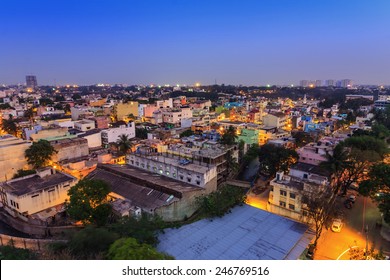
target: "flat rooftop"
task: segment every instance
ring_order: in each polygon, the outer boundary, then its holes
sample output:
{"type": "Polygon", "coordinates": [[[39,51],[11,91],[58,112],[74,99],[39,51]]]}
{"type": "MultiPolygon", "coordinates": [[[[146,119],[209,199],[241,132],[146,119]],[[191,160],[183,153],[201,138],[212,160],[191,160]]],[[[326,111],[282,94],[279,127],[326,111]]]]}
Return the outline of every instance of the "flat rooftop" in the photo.
{"type": "Polygon", "coordinates": [[[181,198],[183,193],[188,192],[192,192],[202,190],[202,188],[191,185],[184,182],[174,180],[167,177],[163,176],[141,169],[127,165],[100,164],[98,164],[97,170],[102,169],[114,174],[124,177],[128,181],[135,183],[140,186],[144,186],[161,191],[165,193],[172,194],[177,197],[181,198]]]}
{"type": "Polygon", "coordinates": [[[203,174],[209,171],[210,169],[215,167],[214,165],[210,165],[210,167],[205,166],[193,163],[189,163],[184,165],[180,163],[178,158],[166,157],[168,156],[160,155],[151,156],[147,155],[142,155],[135,153],[134,153],[130,155],[133,155],[137,157],[142,158],[143,158],[157,162],[166,164],[189,171],[203,174]]]}
{"type": "Polygon", "coordinates": [[[26,194],[44,190],[53,186],[75,180],[75,178],[70,176],[63,173],[58,172],[56,173],[42,178],[38,175],[37,175],[23,179],[13,181],[13,180],[3,183],[3,187],[12,194],[18,196],[24,195],[26,194]]]}
{"type": "Polygon", "coordinates": [[[248,205],[234,207],[233,211],[221,218],[207,219],[201,220],[191,224],[183,226],[177,229],[167,229],[158,237],[160,241],[157,249],[170,255],[179,260],[277,260],[298,259],[307,246],[310,242],[312,236],[307,236],[308,226],[294,221],[248,205]]]}

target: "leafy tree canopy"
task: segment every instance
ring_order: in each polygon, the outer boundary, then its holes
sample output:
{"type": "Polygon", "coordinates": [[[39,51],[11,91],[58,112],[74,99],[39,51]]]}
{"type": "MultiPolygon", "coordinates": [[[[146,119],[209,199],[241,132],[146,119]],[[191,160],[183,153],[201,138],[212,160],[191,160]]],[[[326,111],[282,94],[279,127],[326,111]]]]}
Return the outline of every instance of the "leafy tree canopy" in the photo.
{"type": "Polygon", "coordinates": [[[115,241],[109,248],[107,258],[113,260],[170,260],[174,258],[162,253],[158,252],[155,248],[148,244],[142,244],[138,243],[136,239],[129,237],[131,238],[122,238],[115,241]]]}
{"type": "Polygon", "coordinates": [[[101,226],[106,224],[111,213],[111,205],[107,201],[107,196],[111,190],[109,186],[105,181],[94,179],[91,180],[83,179],[70,189],[68,193],[70,200],[67,206],[67,211],[71,218],[82,221],[85,224],[91,223],[96,225],[101,226]]]}
{"type": "Polygon", "coordinates": [[[84,259],[90,258],[94,259],[99,254],[103,257],[111,244],[118,238],[117,234],[108,230],[104,228],[98,228],[91,226],[87,226],[87,227],[74,234],[71,238],[68,244],[68,247],[72,255],[79,258],[84,259]]]}
{"type": "Polygon", "coordinates": [[[234,127],[233,126],[229,126],[229,128],[225,131],[220,139],[220,143],[222,144],[229,145],[233,145],[236,143],[238,136],[236,135],[236,131],[234,127]]]}
{"type": "Polygon", "coordinates": [[[34,170],[27,170],[19,169],[15,175],[14,174],[13,179],[22,177],[34,174],[36,174],[36,171],[34,170]]]}
{"type": "Polygon", "coordinates": [[[390,165],[381,162],[376,164],[371,167],[368,175],[368,179],[360,183],[359,188],[359,193],[365,196],[369,196],[378,203],[379,210],[383,213],[384,219],[386,223],[390,223],[390,165]]]}
{"type": "Polygon", "coordinates": [[[262,173],[271,177],[274,177],[278,171],[282,171],[287,172],[292,164],[296,163],[299,157],[299,156],[295,150],[276,146],[272,144],[266,144],[261,147],[259,153],[259,159],[260,163],[259,170],[262,173]]]}
{"type": "Polygon", "coordinates": [[[54,148],[48,141],[42,139],[37,142],[34,142],[25,152],[25,156],[27,160],[28,164],[32,165],[35,169],[41,167],[46,166],[48,162],[51,158],[57,152],[54,148]]]}
{"type": "Polygon", "coordinates": [[[213,217],[217,216],[220,217],[224,215],[231,208],[236,205],[244,202],[246,198],[243,189],[233,186],[227,185],[213,192],[206,196],[201,196],[196,199],[196,202],[199,207],[200,213],[208,217],[213,217]]]}

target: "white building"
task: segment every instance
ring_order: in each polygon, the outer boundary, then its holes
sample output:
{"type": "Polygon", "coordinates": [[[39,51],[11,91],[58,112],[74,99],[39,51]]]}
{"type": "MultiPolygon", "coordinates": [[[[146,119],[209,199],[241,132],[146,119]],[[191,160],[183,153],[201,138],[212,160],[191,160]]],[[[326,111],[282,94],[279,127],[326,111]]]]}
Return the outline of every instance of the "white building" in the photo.
{"type": "Polygon", "coordinates": [[[74,122],[74,128],[75,128],[84,132],[97,128],[95,126],[95,121],[93,120],[84,119],[79,121],[74,122]]]}
{"type": "Polygon", "coordinates": [[[67,192],[78,180],[74,177],[50,168],[46,168],[34,174],[4,182],[0,185],[1,202],[2,202],[6,211],[15,217],[25,217],[44,210],[64,203],[66,199],[69,199],[67,192]]]}
{"type": "Polygon", "coordinates": [[[283,172],[278,172],[275,177],[270,183],[271,189],[267,206],[267,210],[273,213],[303,222],[308,222],[308,210],[303,198],[306,195],[314,193],[319,193],[329,187],[329,179],[327,176],[326,171],[322,170],[316,166],[304,163],[299,163],[291,167],[290,174],[285,176],[283,172]]]}
{"type": "Polygon", "coordinates": [[[135,126],[134,122],[129,122],[127,126],[123,125],[117,128],[112,128],[104,130],[101,132],[102,142],[103,145],[107,145],[110,143],[114,143],[118,140],[120,135],[127,135],[129,139],[134,138],[135,136],[135,126]]]}
{"type": "Polygon", "coordinates": [[[209,184],[217,184],[217,167],[214,165],[201,165],[185,159],[180,159],[177,157],[172,157],[155,154],[144,154],[135,152],[127,156],[127,163],[131,166],[143,169],[151,172],[196,186],[204,188],[209,184]]]}

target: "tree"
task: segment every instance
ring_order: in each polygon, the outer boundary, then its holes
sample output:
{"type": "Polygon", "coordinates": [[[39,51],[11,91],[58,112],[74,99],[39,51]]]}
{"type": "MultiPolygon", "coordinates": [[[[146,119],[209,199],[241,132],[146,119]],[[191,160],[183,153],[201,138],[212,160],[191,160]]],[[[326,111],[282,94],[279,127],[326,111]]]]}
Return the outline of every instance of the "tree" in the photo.
{"type": "Polygon", "coordinates": [[[194,134],[194,132],[190,129],[189,129],[181,133],[180,134],[180,138],[187,137],[188,137],[194,134]]]}
{"type": "Polygon", "coordinates": [[[25,156],[27,160],[28,164],[32,165],[35,169],[41,167],[46,166],[48,162],[51,158],[57,152],[54,148],[48,141],[42,139],[37,142],[34,142],[25,152],[25,156]]]}
{"type": "Polygon", "coordinates": [[[36,171],[34,170],[27,170],[19,169],[15,175],[14,173],[13,179],[22,177],[34,174],[36,174],[36,171]]]}
{"type": "Polygon", "coordinates": [[[136,118],[134,115],[135,114],[130,113],[128,116],[130,122],[134,121],[136,118]]]}
{"type": "Polygon", "coordinates": [[[334,200],[333,199],[332,193],[330,189],[325,187],[323,188],[319,187],[321,188],[317,190],[306,191],[302,197],[302,202],[303,202],[307,211],[310,222],[314,224],[315,232],[315,239],[313,244],[316,248],[319,237],[320,238],[324,225],[328,219],[333,209],[334,200]]]}
{"type": "Polygon", "coordinates": [[[3,119],[2,122],[2,129],[8,133],[15,136],[17,135],[17,129],[18,131],[17,125],[11,114],[10,114],[8,119],[3,119]]]}
{"type": "Polygon", "coordinates": [[[72,99],[75,100],[80,100],[82,97],[80,94],[76,93],[72,95],[72,99]]]}
{"type": "Polygon", "coordinates": [[[124,155],[125,154],[131,149],[133,145],[128,136],[129,135],[124,134],[120,134],[122,135],[119,135],[118,139],[116,142],[116,146],[119,152],[124,155]]]}
{"type": "Polygon", "coordinates": [[[149,131],[145,128],[135,128],[136,137],[142,139],[147,139],[147,135],[149,131]]]}
{"type": "Polygon", "coordinates": [[[27,249],[14,248],[13,246],[9,245],[5,246],[0,246],[0,260],[33,260],[37,259],[37,255],[32,251],[27,249]]]}
{"type": "Polygon", "coordinates": [[[234,127],[233,126],[229,126],[229,127],[223,134],[220,140],[221,145],[222,144],[229,145],[233,145],[236,143],[238,136],[236,135],[236,131],[234,127]]]}
{"type": "Polygon", "coordinates": [[[53,100],[49,98],[40,98],[39,100],[39,104],[43,106],[45,106],[53,104],[53,100]]]}
{"type": "Polygon", "coordinates": [[[296,163],[299,157],[299,156],[295,150],[276,146],[272,144],[266,144],[260,147],[259,154],[259,159],[260,163],[259,170],[262,173],[271,177],[274,177],[278,171],[282,171],[287,172],[292,164],[296,163]]]}
{"type": "Polygon", "coordinates": [[[383,213],[383,217],[386,223],[390,223],[390,165],[381,162],[371,166],[366,180],[362,181],[359,185],[359,193],[365,196],[370,196],[378,205],[379,210],[383,213]]]}
{"type": "Polygon", "coordinates": [[[129,237],[131,238],[122,238],[115,241],[110,247],[108,251],[107,258],[113,260],[171,260],[174,258],[162,253],[158,252],[155,248],[148,244],[142,244],[138,243],[136,239],[129,237]]]}
{"type": "Polygon", "coordinates": [[[92,179],[93,180],[83,179],[70,189],[68,192],[70,199],[66,206],[69,216],[75,220],[81,221],[85,224],[91,223],[101,227],[106,224],[111,213],[111,205],[107,202],[107,197],[110,192],[110,188],[108,184],[102,180],[92,179]]]}
{"type": "Polygon", "coordinates": [[[97,257],[103,258],[110,246],[118,237],[117,233],[111,232],[107,229],[103,228],[97,228],[92,226],[88,226],[76,233],[71,237],[67,246],[74,257],[84,259],[94,259],[97,257]]]}
{"type": "Polygon", "coordinates": [[[309,143],[314,141],[315,140],[309,133],[301,131],[296,131],[298,132],[292,133],[292,137],[295,139],[295,143],[297,147],[302,147],[309,143]]]}
{"type": "Polygon", "coordinates": [[[110,225],[110,227],[114,232],[118,233],[120,237],[131,237],[136,239],[140,243],[146,243],[153,246],[158,244],[157,232],[161,230],[166,227],[165,223],[158,215],[151,216],[147,214],[143,213],[141,217],[137,217],[129,216],[122,217],[115,223],[110,225]]]}
{"type": "Polygon", "coordinates": [[[205,196],[201,196],[196,198],[196,203],[199,208],[199,212],[203,215],[207,217],[216,217],[216,216],[220,217],[224,215],[231,208],[238,204],[240,204],[244,202],[246,198],[244,190],[238,187],[230,186],[231,185],[226,185],[221,188],[205,196]]]}
{"type": "Polygon", "coordinates": [[[384,156],[389,152],[384,141],[371,136],[363,135],[361,136],[354,136],[343,141],[338,144],[333,151],[333,155],[327,154],[328,161],[321,163],[321,166],[331,171],[335,179],[334,188],[334,193],[336,194],[341,190],[344,195],[352,183],[359,183],[366,178],[366,170],[374,163],[382,160],[384,156]]]}
{"type": "Polygon", "coordinates": [[[71,111],[71,109],[70,104],[66,104],[64,107],[65,114],[66,113],[70,113],[71,111]]]}
{"type": "Polygon", "coordinates": [[[34,108],[30,108],[24,112],[24,117],[28,118],[31,121],[35,120],[34,119],[35,114],[34,112],[34,108]]]}

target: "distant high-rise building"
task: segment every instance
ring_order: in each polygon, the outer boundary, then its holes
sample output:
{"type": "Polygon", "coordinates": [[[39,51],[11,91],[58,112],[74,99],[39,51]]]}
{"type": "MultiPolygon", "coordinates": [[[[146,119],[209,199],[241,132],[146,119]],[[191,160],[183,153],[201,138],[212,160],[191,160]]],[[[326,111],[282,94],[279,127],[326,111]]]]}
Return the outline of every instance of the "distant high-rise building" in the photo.
{"type": "Polygon", "coordinates": [[[316,88],[317,87],[321,87],[322,85],[322,80],[316,80],[315,83],[316,88]]]}
{"type": "Polygon", "coordinates": [[[300,82],[300,86],[303,87],[308,87],[310,85],[310,81],[308,80],[301,80],[300,82]]]}
{"type": "Polygon", "coordinates": [[[29,88],[36,88],[38,86],[36,76],[31,75],[27,75],[26,78],[26,86],[29,88]]]}
{"type": "Polygon", "coordinates": [[[341,84],[340,86],[344,88],[349,88],[353,86],[353,81],[350,79],[343,79],[342,81],[341,79],[341,84]]]}
{"type": "Polygon", "coordinates": [[[325,81],[325,86],[330,87],[334,87],[336,85],[335,80],[331,79],[325,81]]]}

